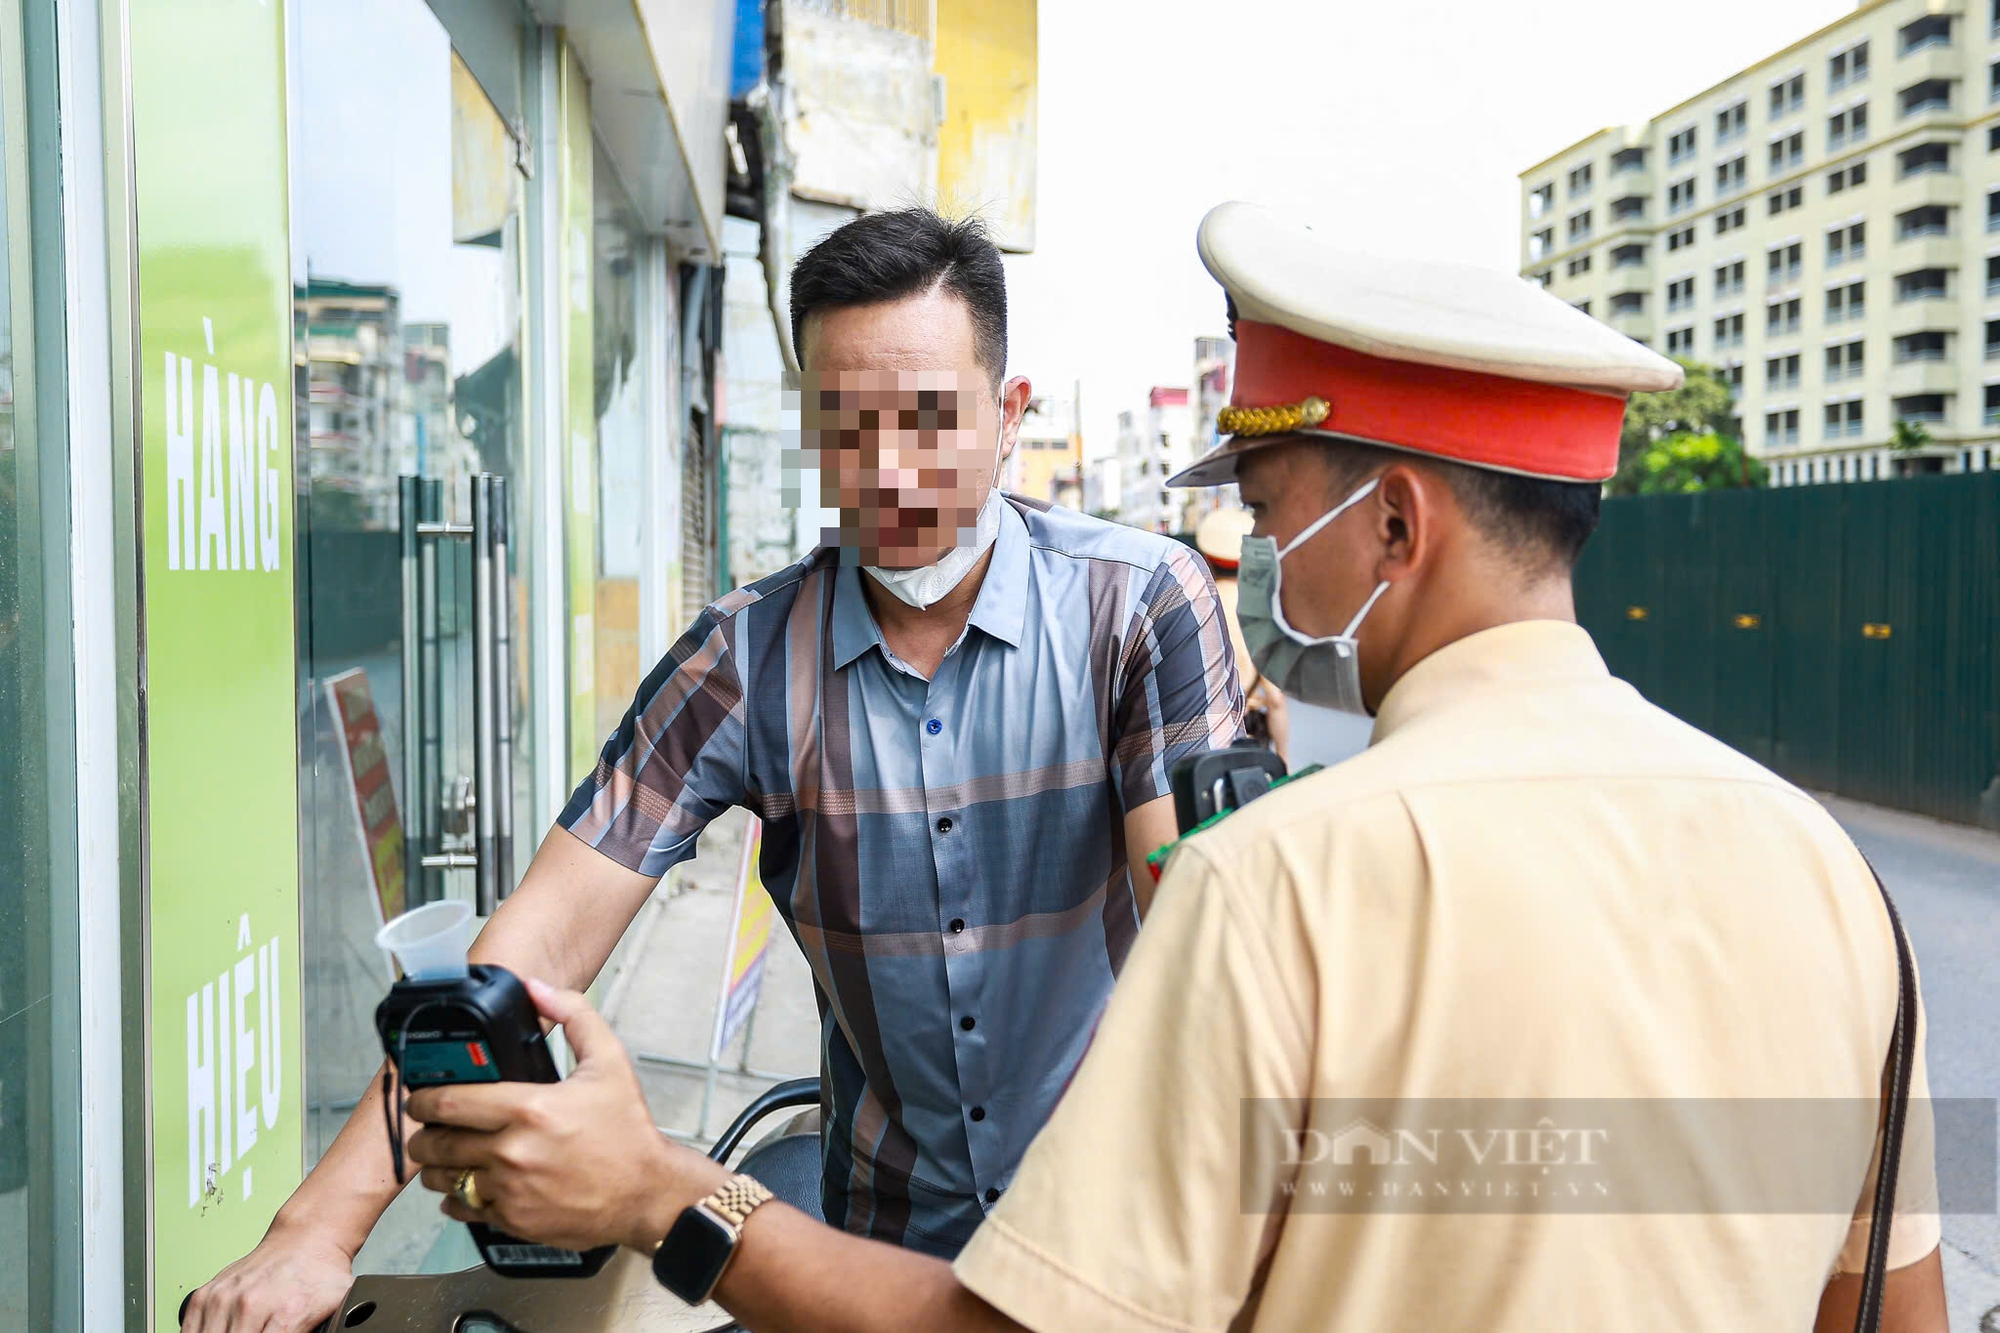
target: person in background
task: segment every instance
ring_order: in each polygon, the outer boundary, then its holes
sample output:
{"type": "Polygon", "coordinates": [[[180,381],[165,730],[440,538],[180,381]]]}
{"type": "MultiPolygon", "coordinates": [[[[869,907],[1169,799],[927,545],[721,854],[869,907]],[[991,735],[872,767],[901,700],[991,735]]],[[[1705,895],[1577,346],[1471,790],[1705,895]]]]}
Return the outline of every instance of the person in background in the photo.
{"type": "MultiPolygon", "coordinates": [[[[481,932],[471,959],[583,990],[669,867],[693,856],[701,830],[728,807],[745,806],[763,820],[761,877],[812,968],[822,1016],[822,1208],[834,1225],[937,1257],[955,1254],[1009,1188],[1020,1156],[1068,1083],[1151,899],[1152,877],[1128,869],[1176,834],[1168,770],[1180,758],[1239,737],[1242,699],[1214,586],[1196,554],[1174,540],[1001,494],[994,479],[1016,440],[1031,384],[1005,375],[1007,308],[1003,261],[979,224],[915,209],[864,216],[830,233],[791,273],[791,333],[806,376],[799,395],[803,442],[841,526],[802,562],[713,602],[651,673],[514,892],[481,932]]],[[[317,1326],[348,1291],[353,1256],[397,1192],[376,1078],[345,1127],[255,1250],[195,1293],[184,1327],[204,1333],[288,1333],[317,1326]]],[[[469,1172],[460,1178],[461,1202],[478,1199],[469,1172]]]]}
{"type": "Polygon", "coordinates": [[[1243,539],[1249,535],[1255,522],[1247,510],[1232,507],[1211,510],[1197,526],[1194,543],[1209,564],[1224,610],[1239,677],[1248,683],[1245,689],[1245,730],[1250,739],[1268,745],[1281,759],[1289,762],[1289,721],[1283,692],[1263,676],[1250,657],[1237,616],[1237,571],[1243,539]]]}
{"type": "Polygon", "coordinates": [[[1229,203],[1201,224],[1200,255],[1231,298],[1239,367],[1224,442],[1171,484],[1237,485],[1257,524],[1241,551],[1239,609],[1252,658],[1292,699],[1375,716],[1371,749],[1265,796],[1179,845],[1082,1065],[1000,1203],[953,1263],[838,1234],[650,1127],[624,1052],[578,994],[534,990],[582,1057],[570,1084],[425,1090],[410,1099],[426,1184],[447,1192],[470,1171],[492,1219],[513,1233],[572,1246],[615,1241],[650,1254],[661,1282],[690,1301],[710,1296],[758,1333],[870,1330],[1482,1330],[1830,1330],[1855,1327],[1872,1246],[1885,1256],[1880,1329],[1940,1333],[1946,1325],[1918,990],[1898,924],[1864,859],[1817,801],[1612,679],[1574,612],[1571,574],[1616,465],[1625,397],[1678,385],[1680,368],[1512,274],[1350,254],[1260,208],[1229,203]],[[1908,1082],[1910,1121],[1893,1156],[1877,1147],[1883,1089],[1908,1082]]]}

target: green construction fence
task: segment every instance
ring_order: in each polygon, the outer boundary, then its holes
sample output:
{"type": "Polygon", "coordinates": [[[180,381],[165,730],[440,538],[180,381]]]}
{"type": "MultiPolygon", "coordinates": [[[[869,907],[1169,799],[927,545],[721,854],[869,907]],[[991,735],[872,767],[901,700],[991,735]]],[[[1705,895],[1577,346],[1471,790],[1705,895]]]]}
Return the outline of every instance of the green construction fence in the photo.
{"type": "Polygon", "coordinates": [[[1606,499],[1601,527],[1576,570],[1577,611],[1613,671],[1659,705],[1806,787],[1967,824],[2000,825],[2000,471],[1790,488],[1606,499]]]}

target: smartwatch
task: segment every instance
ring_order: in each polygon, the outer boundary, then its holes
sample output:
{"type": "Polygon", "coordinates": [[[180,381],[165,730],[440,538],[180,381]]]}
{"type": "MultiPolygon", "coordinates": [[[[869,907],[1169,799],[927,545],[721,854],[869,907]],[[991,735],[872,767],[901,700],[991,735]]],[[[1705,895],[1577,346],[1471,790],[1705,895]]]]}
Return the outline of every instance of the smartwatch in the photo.
{"type": "Polygon", "coordinates": [[[752,1211],[775,1196],[752,1176],[737,1173],[706,1198],[684,1210],[652,1258],[653,1273],[660,1284],[691,1307],[707,1302],[735,1253],[745,1221],[752,1211]]]}

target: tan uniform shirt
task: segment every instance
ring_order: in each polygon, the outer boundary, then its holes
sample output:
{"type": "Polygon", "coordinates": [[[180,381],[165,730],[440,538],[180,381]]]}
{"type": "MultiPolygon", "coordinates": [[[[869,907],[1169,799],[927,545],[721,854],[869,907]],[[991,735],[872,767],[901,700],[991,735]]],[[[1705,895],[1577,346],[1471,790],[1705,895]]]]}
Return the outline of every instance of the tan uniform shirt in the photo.
{"type": "MultiPolygon", "coordinates": [[[[1822,806],[1749,760],[1655,708],[1609,675],[1584,630],[1538,621],[1475,634],[1419,663],[1384,700],[1370,751],[1262,799],[1178,852],[1077,1076],[1004,1197],[954,1265],[967,1287],[1033,1329],[1805,1329],[1832,1270],[1859,1270],[1867,1236],[1877,1091],[1895,1017],[1897,967],[1888,919],[1867,866],[1822,806]],[[1615,1106],[1694,1108],[1637,1148],[1616,1134],[1598,1150],[1620,1192],[1647,1172],[1685,1205],[1672,1213],[1536,1205],[1306,1206],[1307,1168],[1272,1168],[1263,1114],[1290,1125],[1292,1161],[1365,1131],[1331,1099],[1467,1098],[1466,1126],[1495,1098],[1622,1099],[1615,1106]],[[1703,1136],[1721,1099],[1818,1098],[1847,1113],[1836,1146],[1796,1150],[1767,1136],[1747,1154],[1703,1136]],[[1782,1198],[1785,1169],[1820,1184],[1826,1205],[1801,1213],[1746,1210],[1730,1176],[1763,1172],[1747,1194],[1782,1198]]],[[[1932,1152],[1914,1107],[1892,1239],[1892,1266],[1925,1257],[1939,1242],[1932,1152]]],[[[1447,1131],[1444,1168],[1399,1176],[1446,1190],[1597,1179],[1569,1164],[1547,1171],[1473,1167],[1447,1131]]],[[[1349,1141],[1363,1180],[1386,1181],[1349,1141]]],[[[1912,1097],[1927,1096],[1919,1043],[1912,1097]]]]}

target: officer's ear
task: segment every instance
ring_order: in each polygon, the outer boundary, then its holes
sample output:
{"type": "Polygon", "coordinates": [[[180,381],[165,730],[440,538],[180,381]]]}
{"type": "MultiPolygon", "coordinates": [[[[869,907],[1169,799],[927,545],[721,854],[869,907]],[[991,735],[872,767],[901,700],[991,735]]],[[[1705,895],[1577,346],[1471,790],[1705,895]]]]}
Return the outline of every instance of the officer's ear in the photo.
{"type": "Polygon", "coordinates": [[[1453,511],[1446,480],[1431,470],[1409,463],[1395,463],[1379,475],[1376,491],[1366,500],[1382,551],[1376,576],[1379,581],[1401,582],[1427,565],[1439,541],[1442,528],[1453,511]]]}

